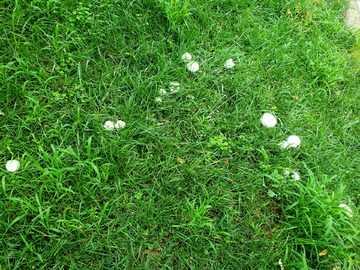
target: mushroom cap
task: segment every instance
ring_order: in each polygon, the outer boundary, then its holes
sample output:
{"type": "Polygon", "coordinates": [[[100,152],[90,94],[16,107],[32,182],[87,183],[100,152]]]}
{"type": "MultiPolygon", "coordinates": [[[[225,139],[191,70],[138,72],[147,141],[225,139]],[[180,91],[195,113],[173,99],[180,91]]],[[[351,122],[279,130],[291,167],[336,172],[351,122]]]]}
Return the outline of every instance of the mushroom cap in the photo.
{"type": "Polygon", "coordinates": [[[113,130],[114,128],[114,123],[111,121],[107,121],[105,122],[103,127],[107,130],[113,130]]]}
{"type": "Polygon", "coordinates": [[[11,160],[7,161],[6,165],[6,169],[9,171],[13,172],[19,169],[20,167],[20,162],[16,160],[11,160]]]}
{"type": "Polygon", "coordinates": [[[124,121],[119,120],[119,121],[116,122],[115,127],[116,128],[124,128],[126,124],[124,121]]]}
{"type": "Polygon", "coordinates": [[[183,60],[189,60],[193,57],[188,53],[187,52],[183,54],[181,58],[183,60]]]}
{"type": "Polygon", "coordinates": [[[278,144],[281,148],[285,148],[288,147],[289,143],[287,141],[283,141],[278,144]]]}
{"type": "Polygon", "coordinates": [[[264,126],[269,127],[274,127],[276,125],[277,121],[275,117],[271,114],[269,113],[265,113],[261,118],[261,122],[264,126]]]}
{"type": "Polygon", "coordinates": [[[290,147],[298,147],[300,145],[301,141],[299,137],[295,135],[292,135],[288,137],[287,142],[290,147]]]}
{"type": "Polygon", "coordinates": [[[162,103],[162,99],[160,97],[156,97],[155,100],[155,101],[160,103],[161,101],[162,103]]]}
{"type": "Polygon", "coordinates": [[[289,171],[287,170],[283,173],[287,176],[289,176],[296,180],[300,180],[300,175],[298,173],[294,171],[289,171]]]}
{"type": "Polygon", "coordinates": [[[351,217],[353,217],[352,212],[352,211],[349,206],[348,206],[344,204],[340,204],[339,207],[345,208],[347,210],[347,214],[351,217]]]}
{"type": "Polygon", "coordinates": [[[235,67],[235,65],[232,59],[229,59],[225,62],[224,66],[227,68],[232,68],[234,65],[235,67]]]}
{"type": "Polygon", "coordinates": [[[300,180],[300,175],[296,172],[294,172],[292,176],[295,180],[300,180]]]}
{"type": "Polygon", "coordinates": [[[187,65],[188,70],[192,72],[195,72],[199,70],[199,64],[197,62],[191,61],[193,62],[189,62],[187,65]]]}
{"type": "Polygon", "coordinates": [[[180,84],[177,82],[170,82],[170,88],[169,88],[171,92],[174,92],[180,90],[180,84]]]}

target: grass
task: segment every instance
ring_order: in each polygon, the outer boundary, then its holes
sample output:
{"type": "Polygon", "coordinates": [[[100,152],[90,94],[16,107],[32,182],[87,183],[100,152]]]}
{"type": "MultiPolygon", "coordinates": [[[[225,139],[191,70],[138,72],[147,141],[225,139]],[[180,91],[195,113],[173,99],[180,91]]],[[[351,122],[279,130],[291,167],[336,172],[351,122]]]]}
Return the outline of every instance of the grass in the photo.
{"type": "Polygon", "coordinates": [[[357,37],[345,24],[342,14],[346,7],[344,1],[275,1],[165,0],[17,1],[1,0],[0,73],[0,110],[5,114],[0,117],[0,180],[0,269],[280,269],[279,259],[285,269],[359,269],[360,256],[359,235],[359,116],[360,110],[359,71],[350,52],[358,50],[357,37]],[[300,136],[301,144],[299,148],[282,149],[277,145],[291,135],[300,136]],[[189,72],[181,56],[189,52],[201,68],[195,73],[189,72]],[[260,118],[266,112],[273,114],[278,122],[274,129],[261,126],[260,118]],[[102,125],[109,121],[126,121],[125,129],[105,130],[102,125]],[[16,172],[6,172],[5,163],[12,159],[20,160],[22,167],[16,172]],[[287,167],[301,175],[299,182],[286,176],[287,167]],[[338,205],[344,203],[351,207],[354,217],[350,218],[338,205]],[[169,92],[170,82],[179,82],[180,91],[169,92]],[[230,70],[223,66],[231,57],[236,65],[230,70]],[[160,89],[167,89],[160,103],[156,101],[160,89]]]}

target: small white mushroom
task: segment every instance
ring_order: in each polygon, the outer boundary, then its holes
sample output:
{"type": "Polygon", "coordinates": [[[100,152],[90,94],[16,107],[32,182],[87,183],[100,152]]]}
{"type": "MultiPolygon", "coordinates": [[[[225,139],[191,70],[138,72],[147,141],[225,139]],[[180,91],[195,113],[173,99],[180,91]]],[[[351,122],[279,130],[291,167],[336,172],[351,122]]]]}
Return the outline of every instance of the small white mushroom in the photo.
{"type": "Polygon", "coordinates": [[[20,167],[20,162],[16,160],[10,160],[8,161],[7,161],[6,165],[6,169],[11,172],[17,171],[20,167]]]}
{"type": "Polygon", "coordinates": [[[159,92],[160,95],[162,95],[166,94],[166,90],[164,89],[160,89],[159,92]]]}
{"type": "Polygon", "coordinates": [[[106,121],[103,127],[107,130],[113,130],[114,128],[114,123],[111,121],[106,121]]]}
{"type": "Polygon", "coordinates": [[[352,212],[352,211],[349,206],[348,206],[344,204],[340,204],[339,207],[345,208],[347,212],[347,214],[351,217],[353,217],[352,212]]]}
{"type": "Polygon", "coordinates": [[[235,66],[235,65],[232,59],[228,59],[225,63],[224,66],[227,68],[231,68],[235,66]]]}
{"type": "Polygon", "coordinates": [[[180,84],[176,82],[171,82],[170,84],[170,88],[169,88],[171,92],[175,92],[180,90],[180,84]]]}
{"type": "Polygon", "coordinates": [[[269,113],[265,113],[261,118],[261,122],[264,126],[269,127],[274,127],[276,125],[277,121],[275,117],[271,114],[269,113]]]}
{"type": "Polygon", "coordinates": [[[193,62],[189,62],[187,65],[188,70],[192,72],[195,72],[199,70],[199,64],[197,62],[191,61],[193,62]]]}
{"type": "Polygon", "coordinates": [[[300,175],[296,172],[294,172],[292,176],[295,180],[300,180],[300,175]]]}
{"type": "Polygon", "coordinates": [[[300,180],[300,176],[297,172],[291,171],[286,170],[285,173],[286,176],[289,176],[296,180],[300,180]]]}
{"type": "Polygon", "coordinates": [[[286,148],[289,144],[287,141],[283,141],[278,144],[281,148],[286,148]]]}
{"type": "Polygon", "coordinates": [[[289,146],[290,147],[294,147],[294,148],[299,146],[301,142],[301,141],[299,137],[295,135],[292,135],[288,137],[286,141],[281,142],[277,145],[280,145],[280,147],[285,148],[289,146]]]}
{"type": "Polygon", "coordinates": [[[295,135],[291,135],[293,136],[289,136],[287,140],[289,146],[292,147],[298,147],[300,145],[301,141],[299,137],[295,135]]]}
{"type": "Polygon", "coordinates": [[[159,97],[156,97],[155,100],[156,102],[161,103],[162,101],[163,100],[159,97]]]}
{"type": "Polygon", "coordinates": [[[123,121],[120,120],[116,122],[115,127],[115,128],[119,129],[120,128],[124,128],[126,124],[124,121],[123,121]]]}
{"type": "Polygon", "coordinates": [[[181,58],[183,60],[189,60],[193,57],[188,53],[184,53],[181,58]]]}

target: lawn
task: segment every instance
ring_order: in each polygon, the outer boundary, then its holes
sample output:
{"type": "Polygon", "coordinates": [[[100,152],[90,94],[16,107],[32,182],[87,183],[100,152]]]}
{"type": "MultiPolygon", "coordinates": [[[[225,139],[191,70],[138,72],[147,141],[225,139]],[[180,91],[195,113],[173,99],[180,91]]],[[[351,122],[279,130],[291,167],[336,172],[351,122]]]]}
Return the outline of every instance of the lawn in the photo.
{"type": "Polygon", "coordinates": [[[359,51],[357,35],[347,27],[343,15],[347,7],[346,1],[326,0],[90,0],[81,2],[68,0],[0,0],[0,269],[327,269],[360,269],[359,215],[360,201],[360,130],[359,51]],[[19,160],[20,168],[9,171],[9,160],[19,160]],[[287,141],[290,135],[298,137],[300,146],[287,141]]]}

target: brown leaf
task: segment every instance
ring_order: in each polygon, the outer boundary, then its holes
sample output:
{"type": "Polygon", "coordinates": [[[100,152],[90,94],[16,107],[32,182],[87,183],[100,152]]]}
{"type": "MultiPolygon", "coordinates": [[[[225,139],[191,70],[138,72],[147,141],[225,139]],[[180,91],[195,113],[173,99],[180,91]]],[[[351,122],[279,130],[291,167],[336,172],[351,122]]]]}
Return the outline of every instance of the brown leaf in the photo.
{"type": "Polygon", "coordinates": [[[287,12],[288,16],[289,14],[292,19],[293,15],[290,9],[288,9],[287,12]]]}
{"type": "Polygon", "coordinates": [[[169,124],[172,122],[166,119],[163,120],[158,120],[161,122],[165,122],[169,124]]]}
{"type": "Polygon", "coordinates": [[[328,251],[326,248],[325,250],[324,250],[318,254],[320,255],[318,256],[323,256],[327,255],[328,251]]]}
{"type": "Polygon", "coordinates": [[[178,158],[177,161],[181,164],[185,163],[185,159],[178,158]]]}

